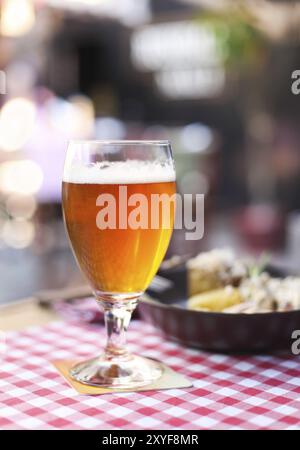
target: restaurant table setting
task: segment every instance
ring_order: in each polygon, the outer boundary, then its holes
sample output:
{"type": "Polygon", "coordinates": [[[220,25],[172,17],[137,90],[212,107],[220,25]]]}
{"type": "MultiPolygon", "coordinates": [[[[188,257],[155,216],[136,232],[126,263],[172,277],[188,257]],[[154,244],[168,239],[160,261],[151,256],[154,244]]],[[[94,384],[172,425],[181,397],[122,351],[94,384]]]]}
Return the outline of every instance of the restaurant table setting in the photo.
{"type": "MultiPolygon", "coordinates": [[[[164,259],[172,233],[175,214],[174,200],[154,225],[152,220],[160,216],[158,202],[149,227],[148,218],[143,226],[133,220],[148,212],[148,199],[157,198],[163,193],[172,199],[176,192],[176,174],[169,141],[70,141],[63,174],[62,201],[66,229],[76,260],[88,283],[74,290],[37,293],[34,298],[36,311],[31,310],[31,318],[38,317],[43,309],[43,322],[34,326],[6,329],[4,320],[0,321],[1,336],[0,401],[0,429],[9,429],[288,429],[299,428],[300,414],[300,370],[297,341],[300,316],[300,277],[295,274],[281,272],[268,265],[265,256],[254,262],[243,255],[235,255],[231,249],[217,248],[192,256],[164,259]],[[119,225],[115,227],[116,206],[128,191],[133,198],[142,196],[146,209],[131,209],[126,224],[128,208],[119,204],[119,225]],[[47,324],[45,314],[47,309],[55,313],[47,324]],[[112,208],[97,210],[113,198],[112,208]],[[127,344],[126,333],[132,316],[132,322],[127,344]],[[108,228],[105,218],[112,210],[108,228]]],[[[13,312],[18,315],[18,322],[28,323],[22,313],[22,301],[13,312]]]]}

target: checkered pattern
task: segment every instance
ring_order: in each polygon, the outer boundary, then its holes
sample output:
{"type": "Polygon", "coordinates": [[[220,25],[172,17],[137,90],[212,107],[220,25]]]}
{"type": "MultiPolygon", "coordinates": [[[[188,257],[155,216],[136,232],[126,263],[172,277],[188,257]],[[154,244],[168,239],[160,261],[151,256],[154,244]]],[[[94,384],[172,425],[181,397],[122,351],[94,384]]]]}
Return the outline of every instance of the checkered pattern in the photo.
{"type": "Polygon", "coordinates": [[[232,356],[206,353],[181,347],[160,337],[158,332],[148,325],[136,320],[130,325],[129,344],[132,351],[160,359],[170,366],[193,380],[194,388],[146,392],[109,394],[98,396],[85,396],[77,394],[54,369],[49,360],[59,358],[86,357],[97,353],[105,338],[104,328],[98,325],[79,325],[75,323],[56,322],[44,327],[35,327],[22,332],[14,332],[7,335],[7,349],[0,366],[0,429],[180,429],[290,429],[299,428],[300,420],[300,357],[286,356],[232,356]]]}

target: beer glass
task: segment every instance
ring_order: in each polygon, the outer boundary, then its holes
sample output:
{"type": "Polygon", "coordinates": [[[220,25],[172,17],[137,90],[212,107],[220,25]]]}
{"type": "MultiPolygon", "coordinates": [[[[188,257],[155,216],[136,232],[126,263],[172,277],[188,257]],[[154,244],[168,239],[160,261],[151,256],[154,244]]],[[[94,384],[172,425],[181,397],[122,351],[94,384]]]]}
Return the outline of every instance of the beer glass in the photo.
{"type": "Polygon", "coordinates": [[[130,389],[149,384],[160,377],[163,369],[158,361],[134,355],[128,352],[125,341],[126,333],[132,314],[139,298],[147,288],[158,269],[167,249],[173,228],[175,205],[175,172],[170,143],[166,141],[71,141],[68,146],[64,169],[62,192],[63,209],[65,224],[73,252],[81,270],[87,278],[97,302],[103,308],[107,335],[107,342],[103,353],[95,358],[75,365],[70,372],[71,376],[78,381],[86,384],[107,387],[130,389]]]}

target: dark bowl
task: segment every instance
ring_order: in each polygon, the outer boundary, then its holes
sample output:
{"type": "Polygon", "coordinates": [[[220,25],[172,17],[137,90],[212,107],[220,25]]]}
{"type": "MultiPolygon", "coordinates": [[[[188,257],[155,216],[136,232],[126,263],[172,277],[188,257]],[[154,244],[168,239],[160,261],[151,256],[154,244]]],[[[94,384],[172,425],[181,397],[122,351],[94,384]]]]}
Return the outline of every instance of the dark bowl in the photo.
{"type": "MultiPolygon", "coordinates": [[[[292,335],[294,330],[300,329],[300,309],[286,312],[278,312],[247,314],[243,313],[218,313],[190,310],[186,308],[186,286],[184,273],[185,269],[181,268],[178,272],[169,274],[163,273],[163,276],[173,280],[173,288],[162,293],[149,291],[151,298],[147,297],[140,301],[138,311],[142,319],[158,328],[166,338],[187,346],[211,351],[224,352],[250,352],[254,353],[284,350],[291,352],[291,346],[293,342],[292,335]]],[[[282,275],[272,268],[272,274],[282,275]]]]}
{"type": "Polygon", "coordinates": [[[211,351],[226,352],[268,352],[280,350],[291,350],[292,340],[291,336],[293,331],[300,328],[300,310],[293,311],[250,314],[235,314],[194,311],[175,305],[167,305],[155,300],[142,299],[139,305],[139,313],[142,319],[160,329],[164,336],[183,345],[211,351]]]}

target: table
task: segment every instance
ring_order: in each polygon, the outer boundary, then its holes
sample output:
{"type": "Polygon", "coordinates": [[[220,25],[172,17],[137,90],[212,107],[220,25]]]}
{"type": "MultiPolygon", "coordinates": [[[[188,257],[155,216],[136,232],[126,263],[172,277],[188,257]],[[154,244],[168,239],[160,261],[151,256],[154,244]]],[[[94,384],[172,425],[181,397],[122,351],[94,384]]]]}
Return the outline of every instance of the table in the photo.
{"type": "Polygon", "coordinates": [[[0,366],[0,429],[164,429],[300,429],[300,358],[291,355],[265,356],[233,356],[207,353],[182,347],[166,340],[152,327],[138,320],[132,322],[129,334],[129,345],[132,351],[163,360],[168,365],[190,378],[194,384],[193,388],[131,393],[106,394],[101,396],[85,396],[77,394],[56,371],[51,364],[50,359],[80,357],[85,358],[98,352],[105,339],[104,328],[100,326],[58,320],[17,331],[7,331],[7,349],[0,366]]]}

